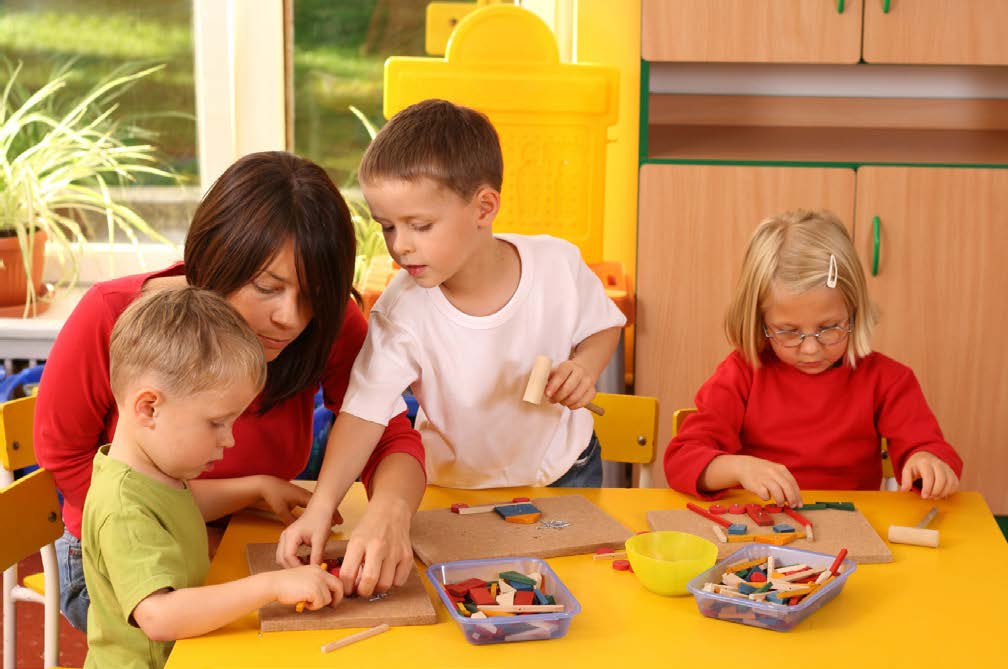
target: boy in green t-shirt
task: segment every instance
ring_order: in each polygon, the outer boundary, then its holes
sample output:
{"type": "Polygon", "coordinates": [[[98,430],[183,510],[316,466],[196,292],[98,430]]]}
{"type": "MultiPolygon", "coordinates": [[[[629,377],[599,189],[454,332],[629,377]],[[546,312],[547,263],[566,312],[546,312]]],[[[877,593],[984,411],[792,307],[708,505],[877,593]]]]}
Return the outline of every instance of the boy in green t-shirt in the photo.
{"type": "Polygon", "coordinates": [[[212,466],[233,443],[232,424],[262,389],[267,373],[261,345],[242,317],[221,297],[209,291],[191,287],[155,292],[140,298],[121,314],[111,334],[109,353],[111,385],[119,415],[114,437],[95,457],[93,475],[83,512],[82,543],[84,572],[91,600],[88,616],[88,654],[84,667],[163,668],[175,639],[205,634],[274,600],[291,605],[304,601],[311,610],[342,601],[341,581],[315,565],[269,572],[223,584],[202,586],[209,566],[204,514],[221,501],[193,496],[187,482],[212,466]]]}

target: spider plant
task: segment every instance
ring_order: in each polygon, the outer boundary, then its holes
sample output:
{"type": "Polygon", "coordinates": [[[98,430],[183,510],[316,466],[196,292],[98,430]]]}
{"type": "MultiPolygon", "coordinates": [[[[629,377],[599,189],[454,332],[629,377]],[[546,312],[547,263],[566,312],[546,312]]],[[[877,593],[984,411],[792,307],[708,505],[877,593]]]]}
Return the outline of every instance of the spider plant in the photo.
{"type": "MultiPolygon", "coordinates": [[[[345,196],[354,226],[357,249],[353,285],[359,292],[363,293],[376,258],[384,256],[387,251],[380,225],[372,218],[366,203],[361,195],[355,171],[341,190],[345,196]]],[[[372,140],[373,140],[378,130],[358,108],[350,105],[349,110],[358,118],[372,140]]]]}
{"type": "Polygon", "coordinates": [[[123,66],[77,98],[64,94],[73,72],[70,64],[58,70],[46,84],[34,91],[27,91],[16,82],[22,65],[7,65],[8,80],[0,96],[0,237],[16,237],[24,264],[26,287],[24,315],[33,314],[40,286],[35,284],[40,271],[33,272],[32,246],[40,232],[44,232],[51,252],[60,264],[61,274],[55,288],[73,286],[79,275],[80,259],[87,241],[80,222],[83,212],[96,212],[104,222],[109,245],[119,229],[139,252],[139,234],[162,243],[171,243],[146,223],[133,209],[112,199],[109,185],[129,185],[141,174],[172,178],[172,174],[162,167],[151,144],[133,142],[138,130],[117,118],[115,98],[136,81],[164,67],[123,66]]]}

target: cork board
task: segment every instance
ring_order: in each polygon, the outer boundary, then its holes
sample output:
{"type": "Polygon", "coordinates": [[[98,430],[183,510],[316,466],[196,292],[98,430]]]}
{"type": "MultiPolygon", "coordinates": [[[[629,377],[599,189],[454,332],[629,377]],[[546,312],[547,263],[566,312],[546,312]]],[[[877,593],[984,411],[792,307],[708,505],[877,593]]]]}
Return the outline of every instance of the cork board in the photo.
{"type": "MultiPolygon", "coordinates": [[[[405,585],[391,589],[389,597],[373,602],[364,597],[346,598],[336,607],[324,607],[316,611],[296,612],[293,607],[275,602],[259,609],[260,630],[264,632],[281,631],[293,631],[369,627],[385,623],[393,626],[434,624],[438,620],[433,605],[420,579],[419,573],[414,565],[405,585]]],[[[275,560],[277,543],[247,544],[246,552],[250,573],[254,575],[263,572],[280,569],[275,560]]],[[[327,543],[323,553],[324,561],[344,556],[347,541],[333,541],[327,543]]]]}
{"type": "Polygon", "coordinates": [[[532,557],[543,558],[590,553],[601,547],[621,546],[632,532],[581,495],[574,494],[530,500],[542,513],[541,520],[564,520],[571,524],[561,529],[543,527],[538,523],[526,525],[505,522],[496,512],[465,515],[455,514],[448,508],[418,511],[412,523],[411,538],[416,555],[426,564],[461,560],[503,557],[532,557]]]}
{"type": "MultiPolygon", "coordinates": [[[[892,553],[861,512],[829,509],[800,512],[812,523],[814,542],[799,538],[786,546],[834,555],[843,547],[848,548],[848,557],[859,564],[893,562],[892,553]]],[[[713,522],[687,509],[672,510],[658,510],[646,512],[649,525],[653,530],[676,530],[698,535],[715,543],[719,549],[718,560],[748,544],[742,543],[720,543],[711,528],[713,522]]],[[[772,534],[772,526],[760,527],[747,515],[725,514],[724,518],[730,522],[745,522],[750,534],[772,534]]],[[[776,523],[787,523],[799,530],[798,523],[784,513],[770,515],[776,523]]]]}

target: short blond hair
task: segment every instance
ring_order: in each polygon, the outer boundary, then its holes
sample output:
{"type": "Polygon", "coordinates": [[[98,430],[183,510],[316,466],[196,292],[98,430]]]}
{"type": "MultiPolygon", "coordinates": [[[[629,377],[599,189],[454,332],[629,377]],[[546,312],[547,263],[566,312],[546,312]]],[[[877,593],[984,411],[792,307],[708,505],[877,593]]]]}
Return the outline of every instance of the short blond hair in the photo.
{"type": "Polygon", "coordinates": [[[165,392],[180,395],[191,395],[245,378],[261,391],[266,379],[266,365],[262,346],[242,316],[222,296],[208,290],[187,286],[182,288],[158,290],[142,296],[127,307],[118,318],[111,333],[109,348],[111,389],[117,401],[122,401],[131,381],[143,374],[153,373],[165,392]]]}
{"type": "Polygon", "coordinates": [[[385,178],[412,181],[429,178],[455,192],[464,200],[470,200],[482,186],[501,192],[503,177],[503,159],[498,134],[486,115],[476,110],[439,99],[428,99],[409,106],[394,115],[377,134],[365,152],[358,173],[358,180],[367,186],[385,178]]]}
{"type": "Polygon", "coordinates": [[[773,284],[795,293],[802,293],[813,288],[827,285],[831,255],[836,259],[836,288],[840,291],[853,324],[847,344],[847,360],[851,366],[871,352],[870,339],[877,317],[876,309],[869,299],[865,275],[849,233],[834,213],[823,210],[795,210],[764,219],[752,236],[744,258],[739,279],[725,318],[725,331],[729,341],[752,366],[759,367],[761,354],[767,344],[764,332],[763,314],[768,305],[773,284]]]}

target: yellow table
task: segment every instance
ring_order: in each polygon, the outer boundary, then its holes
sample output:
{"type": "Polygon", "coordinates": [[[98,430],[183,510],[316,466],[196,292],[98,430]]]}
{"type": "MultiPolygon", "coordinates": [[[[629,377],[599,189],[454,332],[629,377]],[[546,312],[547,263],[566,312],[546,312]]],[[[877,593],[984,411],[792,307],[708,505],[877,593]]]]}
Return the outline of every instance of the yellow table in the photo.
{"type": "MultiPolygon", "coordinates": [[[[866,667],[1008,667],[1008,654],[1003,650],[1008,606],[1008,546],[980,494],[967,492],[938,503],[940,512],[931,527],[941,531],[940,549],[893,545],[894,563],[860,565],[838,597],[788,632],[775,632],[701,617],[691,596],[666,598],[645,591],[632,574],[612,570],[609,563],[585,555],[549,559],[549,563],[583,607],[562,639],[481,646],[469,645],[423,575],[439,616],[436,625],[397,628],[323,656],[320,646],[357,630],[259,633],[256,614],[249,615],[216,632],[177,643],[167,665],[168,669],[251,667],[485,667],[571,669],[583,666],[611,666],[627,669],[655,666],[694,667],[734,667],[787,666],[855,668],[866,667]]],[[[884,539],[889,524],[914,525],[932,504],[908,494],[880,492],[806,492],[805,499],[852,500],[884,539]]],[[[216,583],[246,576],[245,544],[277,540],[281,525],[242,513],[233,519],[213,561],[207,582],[216,583]]],[[[650,509],[683,508],[688,497],[668,490],[648,489],[577,490],[633,530],[647,529],[645,514],[650,509]]],[[[430,487],[421,508],[446,507],[453,502],[486,503],[521,495],[532,497],[565,494],[565,490],[539,489],[463,491],[430,487]]],[[[359,521],[365,506],[363,489],[357,483],[341,507],[347,531],[359,521]]],[[[749,495],[738,492],[726,501],[755,501],[749,495]]]]}

